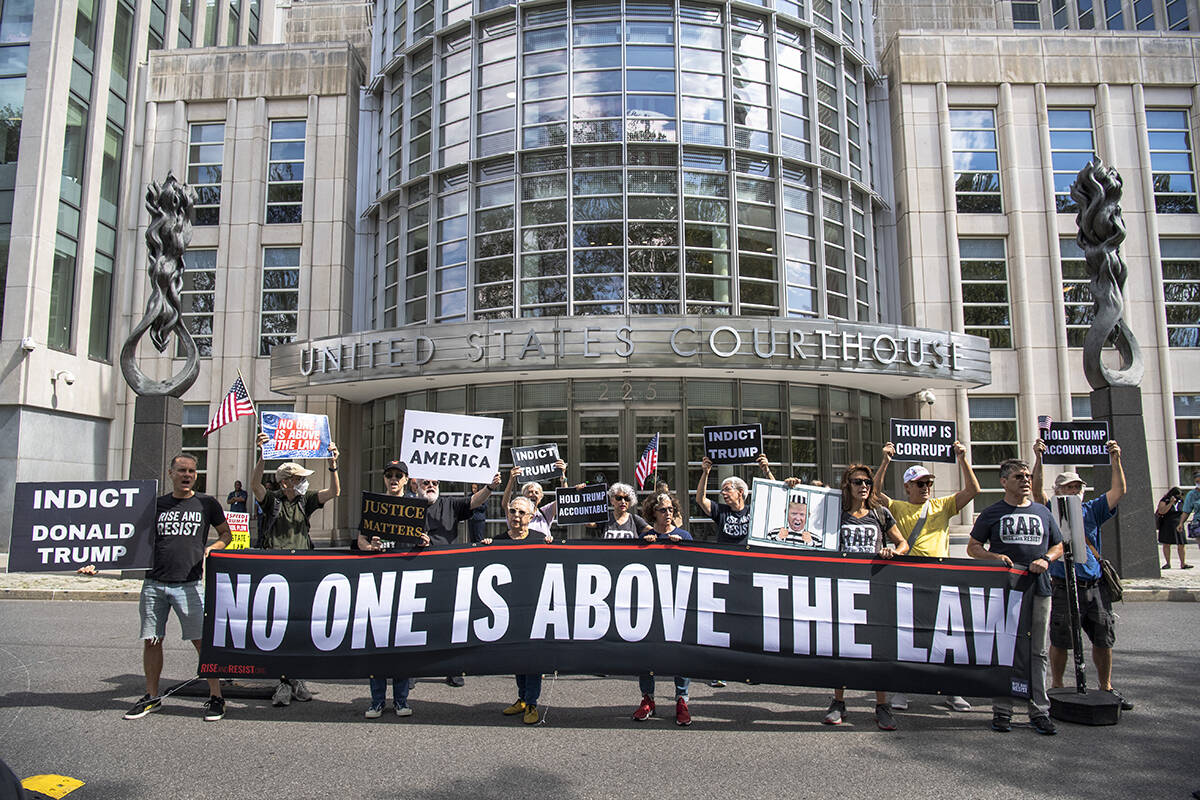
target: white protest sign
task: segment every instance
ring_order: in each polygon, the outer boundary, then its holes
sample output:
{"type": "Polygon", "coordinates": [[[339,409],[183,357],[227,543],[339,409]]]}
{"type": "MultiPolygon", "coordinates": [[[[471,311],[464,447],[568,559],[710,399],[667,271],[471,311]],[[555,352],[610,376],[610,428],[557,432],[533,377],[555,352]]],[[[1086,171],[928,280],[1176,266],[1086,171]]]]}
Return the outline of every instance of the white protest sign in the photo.
{"type": "Polygon", "coordinates": [[[504,419],[407,410],[404,415],[401,445],[402,460],[406,462],[413,477],[468,483],[490,484],[498,469],[504,419]]]}

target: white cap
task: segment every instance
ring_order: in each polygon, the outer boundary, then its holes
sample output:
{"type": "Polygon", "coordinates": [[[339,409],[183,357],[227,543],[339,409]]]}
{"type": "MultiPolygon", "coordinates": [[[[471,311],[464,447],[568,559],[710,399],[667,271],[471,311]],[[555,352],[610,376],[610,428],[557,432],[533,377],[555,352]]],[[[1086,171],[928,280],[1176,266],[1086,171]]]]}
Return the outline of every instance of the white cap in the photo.
{"type": "Polygon", "coordinates": [[[904,472],[903,479],[904,483],[908,483],[933,474],[930,471],[921,465],[916,465],[909,468],[904,472]]]}

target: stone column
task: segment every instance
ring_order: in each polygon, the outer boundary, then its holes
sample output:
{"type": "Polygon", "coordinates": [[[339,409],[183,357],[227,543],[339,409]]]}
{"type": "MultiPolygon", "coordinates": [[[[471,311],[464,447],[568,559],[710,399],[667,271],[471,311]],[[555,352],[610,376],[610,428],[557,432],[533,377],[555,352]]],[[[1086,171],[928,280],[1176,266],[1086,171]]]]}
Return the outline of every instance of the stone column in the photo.
{"type": "Polygon", "coordinates": [[[159,493],[164,494],[170,490],[170,485],[164,484],[171,459],[182,450],[182,421],[183,401],[178,397],[162,395],[145,395],[136,397],[135,405],[131,461],[129,479],[153,479],[159,481],[159,493]]]}

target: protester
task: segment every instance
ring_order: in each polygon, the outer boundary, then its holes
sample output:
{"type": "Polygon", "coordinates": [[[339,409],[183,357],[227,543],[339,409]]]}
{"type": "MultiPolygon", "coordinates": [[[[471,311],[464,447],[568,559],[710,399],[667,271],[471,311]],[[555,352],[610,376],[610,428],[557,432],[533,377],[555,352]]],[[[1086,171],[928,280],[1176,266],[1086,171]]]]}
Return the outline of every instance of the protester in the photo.
{"type": "MultiPolygon", "coordinates": [[[[1115,642],[1115,620],[1109,595],[1103,585],[1099,561],[1101,549],[1101,525],[1115,515],[1118,504],[1126,490],[1120,447],[1114,440],[1106,443],[1111,463],[1111,485],[1109,491],[1082,503],[1084,531],[1088,547],[1085,553],[1074,553],[1076,589],[1081,625],[1092,645],[1092,657],[1097,670],[1099,688],[1112,693],[1120,702],[1123,710],[1132,710],[1133,705],[1111,686],[1112,647],[1115,642]]],[[[1049,656],[1052,688],[1062,688],[1068,652],[1073,645],[1064,563],[1056,561],[1050,568],[1053,589],[1050,620],[1050,641],[1049,656]]],[[[1047,447],[1039,438],[1034,444],[1035,458],[1032,480],[1032,491],[1035,501],[1048,504],[1049,500],[1043,489],[1043,456],[1047,447]]],[[[1056,496],[1084,495],[1083,479],[1075,472],[1063,472],[1056,477],[1053,488],[1056,496]]]]}
{"type": "MultiPolygon", "coordinates": [[[[262,516],[271,520],[271,524],[265,528],[260,521],[260,545],[267,549],[310,550],[314,548],[310,533],[310,516],[340,494],[340,483],[338,473],[338,447],[331,441],[329,445],[330,485],[318,491],[311,490],[308,479],[314,472],[294,462],[286,462],[275,469],[275,478],[281,488],[275,491],[268,491],[262,481],[265,465],[261,450],[271,438],[261,431],[257,437],[259,454],[250,479],[251,489],[262,510],[262,516]]],[[[312,696],[304,682],[282,676],[272,698],[273,706],[286,706],[294,699],[302,702],[311,700],[312,696]]]]}
{"type": "MultiPolygon", "coordinates": [[[[472,509],[471,515],[467,521],[468,537],[470,542],[478,543],[486,536],[487,508],[486,503],[472,509]]],[[[482,488],[483,484],[469,483],[468,497],[472,496],[482,488]]]]}
{"type": "MultiPolygon", "coordinates": [[[[203,590],[202,579],[204,560],[212,550],[224,549],[231,541],[231,532],[219,503],[213,496],[195,493],[194,487],[197,476],[197,459],[189,454],[179,454],[172,459],[168,473],[173,491],[157,498],[153,561],[143,580],[139,602],[146,693],[124,715],[125,720],[141,718],[161,707],[159,684],[164,661],[163,646],[168,616],[173,608],[180,622],[183,639],[188,640],[200,651],[203,625],[203,590]],[[217,531],[218,541],[206,546],[210,527],[217,531]]],[[[208,679],[210,696],[204,705],[204,720],[211,721],[221,720],[226,712],[219,679],[208,679]]]]}
{"type": "MultiPolygon", "coordinates": [[[[404,461],[394,459],[384,464],[383,473],[385,495],[393,497],[404,496],[408,480],[408,468],[404,461]]],[[[381,717],[386,704],[387,678],[372,676],[368,679],[371,696],[371,704],[364,714],[367,719],[376,719],[381,717]]],[[[393,707],[397,716],[404,717],[411,716],[413,712],[407,702],[411,685],[410,679],[393,677],[393,707]]],[[[357,546],[360,551],[377,552],[384,549],[382,540],[378,536],[366,537],[361,531],[358,535],[357,546]]],[[[430,538],[424,533],[417,546],[427,546],[430,538]]]]}
{"type": "MultiPolygon", "coordinates": [[[[549,534],[557,511],[557,499],[543,506],[541,502],[544,498],[544,492],[540,484],[534,480],[523,484],[519,493],[531,500],[536,510],[532,521],[528,527],[536,533],[549,534]]],[[[513,491],[517,478],[524,472],[521,466],[513,466],[503,496],[503,503],[506,509],[513,495],[513,491]]],[[[559,479],[561,486],[565,488],[568,484],[565,475],[566,463],[560,458],[553,465],[562,472],[559,479]]]]}
{"type": "Polygon", "coordinates": [[[1193,473],[1194,487],[1186,495],[1183,503],[1182,514],[1178,526],[1178,530],[1193,538],[1200,538],[1200,512],[1200,496],[1200,470],[1193,473]]]}
{"type": "MultiPolygon", "coordinates": [[[[842,512],[839,534],[839,548],[841,552],[869,554],[886,559],[905,554],[910,547],[901,535],[893,517],[874,492],[871,468],[863,464],[851,464],[844,473],[841,480],[842,512]]],[[[880,730],[894,731],[897,726],[885,691],[876,690],[875,719],[880,730]]],[[[823,720],[823,724],[840,725],[847,717],[843,688],[838,688],[823,720]]]]}
{"type": "MultiPolygon", "coordinates": [[[[506,540],[528,544],[553,543],[553,537],[549,532],[542,534],[532,531],[530,523],[537,511],[535,503],[527,497],[519,496],[506,503],[506,514],[507,530],[495,538],[497,541],[506,540]]],[[[505,708],[502,713],[507,716],[522,715],[523,724],[537,724],[540,719],[537,704],[540,697],[542,681],[542,673],[515,675],[518,697],[513,704],[505,708]]],[[[480,544],[489,545],[493,540],[485,537],[480,544]]]]}
{"type": "Polygon", "coordinates": [[[1176,548],[1181,569],[1190,569],[1193,565],[1186,564],[1186,537],[1180,522],[1182,518],[1183,493],[1181,488],[1173,487],[1159,500],[1156,510],[1158,541],[1162,546],[1164,562],[1162,569],[1170,569],[1170,551],[1173,544],[1176,548]]]}
{"type": "Polygon", "coordinates": [[[227,496],[227,502],[230,512],[239,513],[245,513],[247,510],[248,494],[243,488],[242,481],[235,481],[234,488],[227,496]]]}
{"type": "MultiPolygon", "coordinates": [[[[717,523],[717,541],[723,543],[742,543],[746,541],[750,527],[750,510],[748,504],[749,488],[742,479],[735,477],[726,478],[721,484],[720,492],[724,502],[713,504],[707,497],[707,486],[709,474],[713,465],[706,455],[701,462],[701,471],[695,495],[696,503],[704,513],[717,523]]],[[[760,454],[757,463],[763,475],[769,480],[774,480],[765,454],[760,454]]]]}
{"type": "Polygon", "coordinates": [[[587,523],[588,528],[603,529],[600,538],[607,539],[636,539],[651,526],[642,516],[632,512],[636,505],[636,494],[631,485],[620,483],[614,483],[608,487],[608,496],[610,504],[608,519],[605,523],[587,523]]]}
{"type": "MultiPolygon", "coordinates": [[[[938,497],[933,496],[934,475],[922,465],[911,466],[902,474],[906,500],[893,499],[881,491],[879,495],[895,518],[897,526],[909,545],[908,555],[935,558],[949,558],[949,528],[952,518],[964,509],[980,492],[980,485],[967,458],[967,448],[956,440],[952,446],[962,475],[963,488],[955,494],[938,497]]],[[[894,443],[888,442],[883,446],[883,456],[874,478],[876,487],[883,487],[885,475],[895,453],[894,443]]],[[[956,695],[946,697],[946,705],[955,711],[966,712],[971,711],[971,705],[966,699],[956,695]]],[[[894,710],[906,710],[909,706],[908,696],[895,692],[890,699],[894,710]]]]}
{"type": "MultiPolygon", "coordinates": [[[[1028,572],[1035,576],[1031,633],[1031,676],[1029,688],[1030,722],[1039,734],[1052,735],[1058,731],[1049,717],[1049,699],[1047,693],[1047,647],[1052,589],[1048,571],[1051,563],[1063,556],[1062,535],[1047,507],[1032,501],[1032,477],[1028,463],[1018,459],[1008,459],[1000,464],[999,477],[1005,496],[980,513],[972,529],[966,553],[973,558],[1000,562],[1010,569],[1016,564],[1027,565],[1028,572]]],[[[992,730],[999,732],[1010,732],[1014,698],[1005,696],[993,698],[992,730]]]]}
{"type": "MultiPolygon", "coordinates": [[[[648,543],[677,543],[694,539],[689,532],[677,526],[674,521],[681,513],[679,501],[675,495],[667,493],[656,493],[646,499],[643,505],[643,515],[652,522],[652,527],[643,534],[642,538],[648,543]]],[[[655,677],[653,673],[646,673],[639,676],[639,687],[643,696],[641,702],[633,714],[633,720],[644,721],[655,714],[656,707],[654,699],[655,677]]],[[[689,726],[692,721],[688,706],[690,678],[675,675],[674,682],[676,702],[675,716],[677,726],[689,726]]]]}

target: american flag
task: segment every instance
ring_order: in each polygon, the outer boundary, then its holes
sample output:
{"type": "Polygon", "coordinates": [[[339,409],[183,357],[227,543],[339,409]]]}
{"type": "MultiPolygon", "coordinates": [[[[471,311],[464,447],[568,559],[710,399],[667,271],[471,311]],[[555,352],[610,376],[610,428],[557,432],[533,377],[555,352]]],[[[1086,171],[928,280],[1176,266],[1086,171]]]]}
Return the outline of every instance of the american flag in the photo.
{"type": "Polygon", "coordinates": [[[217,411],[204,432],[205,437],[222,427],[244,416],[253,416],[255,412],[254,406],[245,387],[241,376],[239,375],[229,391],[220,404],[217,411]]]}
{"type": "Polygon", "coordinates": [[[638,461],[635,470],[635,477],[639,489],[642,489],[645,481],[647,477],[654,473],[657,466],[658,459],[659,435],[657,432],[653,437],[638,461]]]}
{"type": "Polygon", "coordinates": [[[1045,433],[1050,430],[1052,423],[1052,417],[1049,415],[1038,415],[1037,422],[1039,430],[1039,436],[1045,437],[1045,433]]]}

